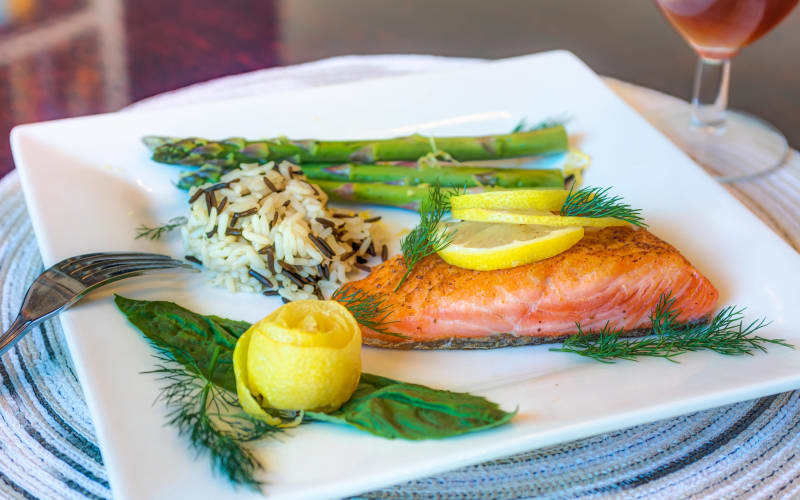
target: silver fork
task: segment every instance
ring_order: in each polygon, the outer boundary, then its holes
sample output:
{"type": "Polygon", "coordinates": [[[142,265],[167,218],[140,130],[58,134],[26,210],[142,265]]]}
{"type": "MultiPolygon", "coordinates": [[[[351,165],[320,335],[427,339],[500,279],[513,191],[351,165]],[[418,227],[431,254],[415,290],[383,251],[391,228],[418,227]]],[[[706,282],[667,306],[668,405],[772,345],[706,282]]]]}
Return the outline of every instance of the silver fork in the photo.
{"type": "Polygon", "coordinates": [[[6,332],[0,336],[0,357],[13,346],[30,328],[76,303],[92,290],[122,279],[166,270],[181,269],[198,270],[196,266],[164,255],[145,253],[115,252],[105,252],[80,255],[63,260],[46,270],[36,278],[24,297],[22,307],[17,317],[6,332]]]}

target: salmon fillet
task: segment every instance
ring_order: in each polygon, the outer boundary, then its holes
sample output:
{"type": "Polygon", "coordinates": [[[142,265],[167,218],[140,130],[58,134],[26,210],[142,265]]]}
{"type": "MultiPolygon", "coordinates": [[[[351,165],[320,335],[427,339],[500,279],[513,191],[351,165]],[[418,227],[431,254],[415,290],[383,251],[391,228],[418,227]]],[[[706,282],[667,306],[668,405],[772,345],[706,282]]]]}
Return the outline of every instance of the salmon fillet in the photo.
{"type": "Polygon", "coordinates": [[[417,264],[399,291],[392,292],[406,270],[400,255],[374,268],[367,278],[350,283],[356,288],[386,296],[387,302],[393,309],[388,330],[410,337],[406,339],[381,334],[362,326],[364,344],[385,347],[411,349],[480,349],[561,341],[577,332],[576,322],[580,323],[584,332],[597,331],[608,323],[614,329],[622,328],[627,337],[650,333],[650,314],[662,293],[671,292],[680,313],[678,321],[686,325],[708,321],[719,294],[711,283],[673,247],[645,230],[626,227],[611,227],[595,231],[587,231],[583,239],[567,251],[549,259],[509,269],[490,271],[473,271],[449,265],[436,255],[427,256],[417,264]]]}

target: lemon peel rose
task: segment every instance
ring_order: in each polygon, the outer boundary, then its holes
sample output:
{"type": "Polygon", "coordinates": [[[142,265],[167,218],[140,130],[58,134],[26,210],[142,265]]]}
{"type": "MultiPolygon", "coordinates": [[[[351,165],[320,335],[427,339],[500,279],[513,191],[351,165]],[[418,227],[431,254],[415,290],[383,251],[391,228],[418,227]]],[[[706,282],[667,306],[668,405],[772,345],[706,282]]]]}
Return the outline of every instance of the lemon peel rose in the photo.
{"type": "Polygon", "coordinates": [[[271,423],[277,420],[264,409],[328,412],[336,410],[351,397],[358,384],[361,372],[361,333],[357,322],[345,307],[335,301],[301,300],[286,304],[249,328],[237,341],[233,358],[238,397],[244,410],[271,423]]]}

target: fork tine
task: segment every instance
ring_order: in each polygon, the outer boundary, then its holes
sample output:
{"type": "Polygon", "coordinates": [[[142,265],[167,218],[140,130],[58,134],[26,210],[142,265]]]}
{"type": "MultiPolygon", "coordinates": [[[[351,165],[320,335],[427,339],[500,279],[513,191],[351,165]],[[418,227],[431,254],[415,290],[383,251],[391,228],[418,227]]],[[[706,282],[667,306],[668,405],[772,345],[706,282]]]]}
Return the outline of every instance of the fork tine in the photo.
{"type": "Polygon", "coordinates": [[[68,259],[59,263],[55,266],[68,273],[79,272],[88,267],[104,262],[116,262],[142,258],[146,259],[173,260],[169,256],[158,254],[130,252],[106,252],[104,253],[86,254],[74,259],[68,259]]]}
{"type": "Polygon", "coordinates": [[[88,268],[73,276],[83,282],[92,282],[98,280],[103,280],[111,276],[115,276],[120,273],[141,270],[146,270],[165,269],[183,267],[190,268],[194,267],[189,264],[176,260],[171,259],[162,261],[152,260],[144,260],[104,263],[99,266],[95,266],[88,268]]]}
{"type": "Polygon", "coordinates": [[[88,272],[92,272],[120,265],[131,264],[150,264],[173,263],[181,263],[182,261],[170,258],[157,258],[144,257],[140,258],[112,259],[105,259],[92,261],[87,265],[70,272],[69,274],[78,274],[88,272]]]}
{"type": "Polygon", "coordinates": [[[88,286],[93,286],[111,279],[119,279],[144,273],[151,271],[156,271],[164,269],[177,269],[181,268],[194,269],[194,267],[183,262],[175,261],[170,263],[132,264],[121,265],[98,271],[79,279],[88,286]]]}

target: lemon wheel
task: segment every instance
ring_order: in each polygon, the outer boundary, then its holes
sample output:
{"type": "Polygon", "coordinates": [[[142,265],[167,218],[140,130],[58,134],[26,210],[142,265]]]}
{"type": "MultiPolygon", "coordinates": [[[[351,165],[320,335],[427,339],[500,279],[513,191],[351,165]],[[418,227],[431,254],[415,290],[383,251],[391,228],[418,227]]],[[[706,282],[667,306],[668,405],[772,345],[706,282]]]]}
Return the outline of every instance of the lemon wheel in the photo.
{"type": "Polygon", "coordinates": [[[569,192],[562,189],[525,189],[523,190],[491,191],[480,193],[460,195],[451,197],[450,202],[453,210],[459,210],[475,208],[488,209],[528,209],[557,211],[561,209],[569,192]]]}
{"type": "Polygon", "coordinates": [[[500,223],[505,224],[525,224],[555,227],[570,227],[574,226],[595,227],[626,226],[627,222],[619,219],[608,217],[602,217],[598,218],[555,215],[546,211],[538,210],[498,210],[478,208],[468,208],[466,209],[453,209],[452,214],[453,218],[466,221],[500,223]]]}
{"type": "Polygon", "coordinates": [[[451,244],[439,252],[439,256],[447,263],[459,267],[482,271],[510,268],[549,258],[565,251],[577,243],[584,235],[583,227],[570,227],[558,228],[525,224],[512,225],[477,222],[457,222],[450,225],[456,232],[451,244]]]}

